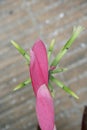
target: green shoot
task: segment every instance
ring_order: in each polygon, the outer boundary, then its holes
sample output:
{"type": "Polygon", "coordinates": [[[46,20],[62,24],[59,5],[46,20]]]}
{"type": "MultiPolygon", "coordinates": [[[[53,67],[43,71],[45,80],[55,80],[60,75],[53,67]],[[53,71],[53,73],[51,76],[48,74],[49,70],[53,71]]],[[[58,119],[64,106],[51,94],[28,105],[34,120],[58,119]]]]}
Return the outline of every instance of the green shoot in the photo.
{"type": "Polygon", "coordinates": [[[83,29],[81,26],[76,27],[78,28],[74,28],[72,35],[65,45],[64,46],[57,55],[55,59],[53,61],[51,65],[52,66],[57,66],[58,63],[59,65],[59,63],[62,58],[66,53],[67,51],[75,40],[79,35],[80,33],[83,29]]]}
{"type": "Polygon", "coordinates": [[[11,42],[15,48],[19,51],[20,55],[21,53],[27,61],[29,65],[30,59],[30,58],[28,54],[20,45],[15,42],[16,41],[11,40],[11,42]]]}
{"type": "Polygon", "coordinates": [[[52,76],[50,76],[51,82],[52,80],[55,84],[56,83],[57,86],[61,88],[69,94],[73,96],[74,98],[79,99],[79,97],[70,89],[61,82],[54,77],[52,76]]]}
{"type": "Polygon", "coordinates": [[[67,68],[60,68],[52,70],[51,69],[50,73],[54,74],[67,71],[67,68]]]}
{"type": "Polygon", "coordinates": [[[50,58],[54,48],[55,40],[56,39],[53,39],[50,44],[49,48],[48,49],[48,59],[50,62],[50,58]]]}
{"type": "Polygon", "coordinates": [[[54,92],[53,86],[52,85],[50,81],[49,80],[49,85],[48,86],[50,91],[53,98],[55,97],[54,92]]]}
{"type": "Polygon", "coordinates": [[[28,84],[31,83],[31,79],[28,79],[18,85],[13,89],[15,91],[20,89],[24,87],[28,84]]]}

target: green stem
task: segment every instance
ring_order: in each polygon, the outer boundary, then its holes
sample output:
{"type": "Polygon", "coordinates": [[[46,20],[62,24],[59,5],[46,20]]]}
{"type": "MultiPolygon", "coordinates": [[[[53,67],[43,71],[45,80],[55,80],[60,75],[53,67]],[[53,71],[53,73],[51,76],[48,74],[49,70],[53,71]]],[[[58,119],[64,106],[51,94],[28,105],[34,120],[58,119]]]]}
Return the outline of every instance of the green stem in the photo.
{"type": "Polygon", "coordinates": [[[81,26],[76,27],[78,28],[74,28],[72,35],[65,45],[64,46],[57,55],[55,59],[53,61],[51,65],[52,66],[57,66],[57,63],[58,65],[60,61],[70,47],[75,40],[79,35],[80,33],[83,29],[81,26]]]}
{"type": "Polygon", "coordinates": [[[50,62],[50,58],[54,48],[55,40],[56,39],[53,39],[50,44],[48,51],[48,59],[50,62]]]}
{"type": "Polygon", "coordinates": [[[53,87],[50,81],[49,82],[48,86],[49,88],[52,96],[54,99],[55,96],[53,87]]]}
{"type": "Polygon", "coordinates": [[[56,69],[49,71],[53,74],[63,72],[67,70],[67,68],[59,68],[57,69],[56,69]]]}
{"type": "Polygon", "coordinates": [[[51,82],[52,80],[55,84],[56,83],[57,86],[61,88],[69,94],[73,96],[74,98],[79,99],[79,98],[73,91],[63,84],[63,83],[52,76],[50,76],[51,82]]]}
{"type": "Polygon", "coordinates": [[[16,41],[11,40],[11,42],[15,48],[20,52],[18,53],[21,53],[23,57],[27,60],[27,61],[29,65],[30,59],[30,58],[28,54],[20,45],[15,42],[16,41]]]}
{"type": "Polygon", "coordinates": [[[15,91],[24,87],[28,84],[31,83],[31,79],[28,79],[18,85],[13,89],[15,91]]]}

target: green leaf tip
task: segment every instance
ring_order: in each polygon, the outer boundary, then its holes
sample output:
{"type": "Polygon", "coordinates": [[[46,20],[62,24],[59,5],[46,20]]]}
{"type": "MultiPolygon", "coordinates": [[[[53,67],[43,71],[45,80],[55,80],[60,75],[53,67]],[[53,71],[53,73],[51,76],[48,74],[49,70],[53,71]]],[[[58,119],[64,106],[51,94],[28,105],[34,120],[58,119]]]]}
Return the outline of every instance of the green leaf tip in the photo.
{"type": "Polygon", "coordinates": [[[74,98],[79,99],[79,98],[73,91],[68,88],[69,87],[64,86],[64,88],[63,89],[68,93],[74,97],[74,98]]]}
{"type": "Polygon", "coordinates": [[[11,40],[12,45],[18,50],[21,55],[22,53],[22,56],[26,59],[28,64],[29,64],[30,60],[30,58],[28,54],[20,45],[15,42],[16,41],[11,40]]]}
{"type": "Polygon", "coordinates": [[[84,27],[80,26],[76,26],[78,27],[74,26],[73,31],[73,33],[77,33],[78,36],[80,33],[81,32],[84,30],[84,27]]]}
{"type": "Polygon", "coordinates": [[[55,39],[52,39],[52,40],[49,47],[49,51],[52,51],[54,47],[55,41],[55,39]]]}
{"type": "Polygon", "coordinates": [[[72,35],[69,40],[68,40],[64,46],[57,55],[53,61],[51,65],[52,66],[57,66],[58,63],[59,65],[59,63],[62,58],[66,53],[67,51],[75,40],[79,35],[80,33],[84,28],[80,26],[76,27],[74,27],[72,35]]]}
{"type": "Polygon", "coordinates": [[[26,80],[15,87],[13,90],[14,91],[18,90],[24,87],[28,84],[31,83],[31,79],[28,79],[26,80]]]}
{"type": "Polygon", "coordinates": [[[48,49],[48,60],[50,60],[51,55],[53,51],[55,42],[55,38],[54,40],[53,38],[48,49]]]}

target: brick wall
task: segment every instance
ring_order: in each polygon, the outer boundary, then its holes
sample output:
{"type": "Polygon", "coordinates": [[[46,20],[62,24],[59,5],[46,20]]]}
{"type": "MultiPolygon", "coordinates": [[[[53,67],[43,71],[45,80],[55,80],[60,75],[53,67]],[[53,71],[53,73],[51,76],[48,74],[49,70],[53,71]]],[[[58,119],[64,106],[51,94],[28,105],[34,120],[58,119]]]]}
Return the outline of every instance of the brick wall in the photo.
{"type": "Polygon", "coordinates": [[[78,101],[68,95],[61,89],[55,86],[55,106],[56,124],[58,130],[80,130],[81,126],[81,122],[84,105],[87,105],[87,71],[86,73],[87,67],[87,0],[42,0],[44,1],[38,0],[0,0],[0,130],[36,130],[37,121],[35,111],[35,100],[31,85],[28,86],[18,91],[13,92],[13,88],[19,83],[24,80],[28,77],[28,68],[23,58],[10,43],[11,38],[16,41],[25,49],[29,52],[29,49],[33,44],[36,39],[40,38],[48,45],[54,37],[56,41],[54,57],[60,49],[65,43],[71,35],[73,26],[78,25],[84,26],[85,29],[74,43],[68,52],[65,56],[61,61],[60,66],[68,68],[68,71],[58,75],[58,78],[71,88],[71,89],[77,93],[80,98],[78,101]]]}

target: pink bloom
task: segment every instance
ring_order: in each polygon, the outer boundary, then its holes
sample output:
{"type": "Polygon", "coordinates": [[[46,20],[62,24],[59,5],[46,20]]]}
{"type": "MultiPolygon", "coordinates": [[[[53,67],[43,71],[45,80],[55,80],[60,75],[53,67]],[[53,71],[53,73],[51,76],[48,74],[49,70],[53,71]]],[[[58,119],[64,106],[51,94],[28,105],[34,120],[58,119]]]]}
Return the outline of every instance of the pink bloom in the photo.
{"type": "Polygon", "coordinates": [[[48,65],[47,54],[46,49],[42,41],[40,40],[38,40],[34,45],[31,51],[30,52],[31,59],[30,62],[30,75],[32,83],[33,88],[36,98],[36,111],[39,124],[41,128],[41,130],[55,130],[54,119],[54,112],[53,101],[48,88],[48,65]]]}
{"type": "Polygon", "coordinates": [[[54,114],[53,101],[51,96],[48,90],[48,89],[45,84],[41,86],[40,87],[37,93],[36,104],[36,108],[37,116],[40,126],[42,130],[53,130],[54,126],[54,114]]]}
{"type": "Polygon", "coordinates": [[[30,64],[30,74],[32,81],[32,85],[36,96],[37,91],[42,84],[46,84],[48,87],[48,65],[47,54],[46,49],[42,41],[40,40],[36,41],[36,42],[33,47],[31,51],[30,52],[31,59],[30,64]]]}

